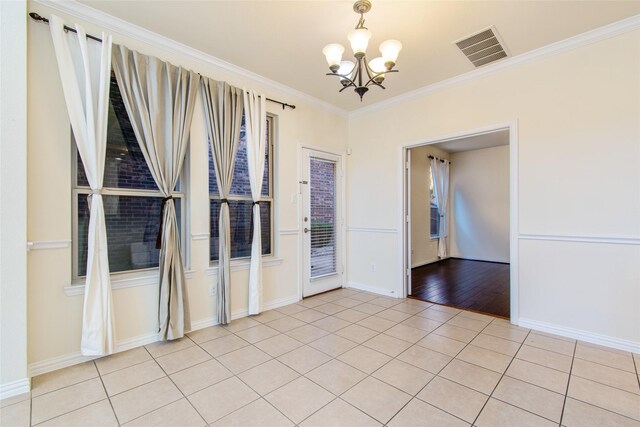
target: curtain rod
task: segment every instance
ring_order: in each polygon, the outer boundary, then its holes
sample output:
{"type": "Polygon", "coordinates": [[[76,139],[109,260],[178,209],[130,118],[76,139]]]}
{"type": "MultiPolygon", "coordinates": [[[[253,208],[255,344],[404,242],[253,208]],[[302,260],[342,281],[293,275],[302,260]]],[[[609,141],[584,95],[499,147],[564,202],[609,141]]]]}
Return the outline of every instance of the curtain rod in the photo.
{"type": "Polygon", "coordinates": [[[448,161],[449,163],[450,165],[451,163],[451,162],[445,159],[441,159],[433,156],[431,155],[429,155],[428,158],[433,159],[439,160],[444,163],[448,161]]]}
{"type": "MultiPolygon", "coordinates": [[[[33,12],[28,14],[33,20],[49,24],[49,19],[43,17],[37,13],[33,12]]],[[[266,98],[267,101],[281,105],[283,110],[287,107],[294,109],[297,107],[294,105],[272,99],[266,98]]],[[[89,34],[85,34],[87,38],[100,42],[103,42],[100,38],[89,34]]],[[[64,30],[76,33],[78,32],[74,29],[64,24],[64,30]]]]}

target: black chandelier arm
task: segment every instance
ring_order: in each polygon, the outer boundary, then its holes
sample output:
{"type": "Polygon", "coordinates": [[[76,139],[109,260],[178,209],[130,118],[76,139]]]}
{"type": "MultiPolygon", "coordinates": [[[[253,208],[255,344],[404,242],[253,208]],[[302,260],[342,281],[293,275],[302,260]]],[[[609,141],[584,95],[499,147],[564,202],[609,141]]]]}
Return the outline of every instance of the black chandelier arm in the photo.
{"type": "Polygon", "coordinates": [[[337,72],[326,73],[326,75],[339,77],[343,86],[338,92],[341,92],[348,88],[352,87],[362,96],[368,87],[374,85],[383,89],[386,89],[377,79],[384,76],[385,74],[398,72],[400,70],[387,70],[380,72],[376,72],[370,67],[365,55],[357,55],[353,70],[347,74],[340,74],[337,72]],[[361,89],[362,93],[357,90],[361,89]]]}
{"type": "Polygon", "coordinates": [[[374,73],[373,77],[370,78],[370,79],[365,86],[366,87],[370,85],[370,84],[374,84],[385,89],[381,84],[375,81],[375,77],[376,78],[382,75],[394,72],[398,72],[400,70],[388,70],[390,71],[386,71],[378,73],[374,73]]]}
{"type": "Polygon", "coordinates": [[[342,75],[337,73],[326,73],[327,76],[334,76],[342,78],[349,81],[349,84],[344,86],[340,91],[340,92],[345,89],[352,86],[357,87],[356,83],[350,78],[346,75],[342,75]]]}

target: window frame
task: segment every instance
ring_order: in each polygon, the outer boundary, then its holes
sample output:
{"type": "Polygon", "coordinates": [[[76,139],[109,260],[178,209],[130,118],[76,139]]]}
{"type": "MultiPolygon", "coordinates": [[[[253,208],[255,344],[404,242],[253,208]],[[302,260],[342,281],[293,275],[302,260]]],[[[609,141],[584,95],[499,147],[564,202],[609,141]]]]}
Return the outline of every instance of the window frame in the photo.
{"type": "Polygon", "coordinates": [[[440,226],[440,216],[436,215],[437,228],[438,232],[434,234],[431,231],[431,224],[432,218],[431,216],[433,208],[439,209],[437,198],[434,197],[432,199],[432,194],[435,196],[433,177],[433,171],[431,166],[429,163],[429,188],[430,192],[429,197],[429,220],[430,240],[440,239],[440,232],[439,234],[440,226]],[[431,200],[434,198],[436,199],[436,203],[432,205],[431,200]]]}
{"type": "MultiPolygon", "coordinates": [[[[91,194],[91,187],[78,185],[78,160],[79,153],[77,148],[73,131],[71,131],[72,169],[71,167],[72,223],[72,285],[84,285],[85,274],[81,277],[78,273],[79,259],[78,252],[79,248],[78,233],[78,196],[91,194]]],[[[170,194],[174,199],[174,203],[179,199],[181,216],[179,225],[180,235],[180,242],[185,270],[190,267],[190,253],[189,240],[185,237],[189,235],[188,188],[190,157],[187,149],[179,181],[180,191],[174,191],[170,194]]],[[[102,190],[102,196],[151,197],[164,197],[160,190],[148,190],[108,187],[104,186],[102,190]]],[[[113,278],[127,278],[148,275],[149,272],[155,272],[159,271],[159,267],[153,267],[113,272],[111,270],[109,275],[113,278]]]]}
{"type": "MultiPolygon", "coordinates": [[[[277,254],[275,238],[276,223],[275,212],[275,185],[276,181],[275,174],[276,130],[276,116],[268,112],[266,118],[269,123],[268,128],[268,147],[267,145],[269,160],[268,164],[269,170],[268,176],[269,182],[269,193],[266,197],[261,194],[260,202],[269,202],[270,210],[270,253],[262,254],[262,259],[271,258],[275,259],[277,254]]],[[[253,202],[251,194],[242,196],[236,195],[230,195],[226,198],[230,201],[248,201],[253,202]]],[[[211,230],[209,233],[209,267],[217,267],[219,263],[218,259],[212,261],[210,252],[211,244],[211,230]]],[[[208,193],[209,216],[211,216],[211,200],[221,200],[220,194],[214,194],[208,193]]],[[[251,256],[247,256],[231,258],[230,261],[235,264],[242,263],[250,260],[251,256]]],[[[209,147],[207,147],[207,153],[210,153],[209,147]]],[[[261,204],[261,210],[265,206],[261,204]]],[[[208,165],[209,159],[206,160],[208,165]]]]}

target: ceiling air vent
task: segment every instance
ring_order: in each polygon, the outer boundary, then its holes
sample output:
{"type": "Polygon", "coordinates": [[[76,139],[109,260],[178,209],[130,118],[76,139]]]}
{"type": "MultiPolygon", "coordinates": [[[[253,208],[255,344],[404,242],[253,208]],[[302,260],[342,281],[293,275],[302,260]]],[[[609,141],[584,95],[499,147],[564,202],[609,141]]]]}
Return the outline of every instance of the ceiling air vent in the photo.
{"type": "Polygon", "coordinates": [[[457,41],[455,43],[466,57],[472,62],[474,66],[479,67],[508,56],[507,52],[503,46],[495,28],[491,27],[457,41]]]}

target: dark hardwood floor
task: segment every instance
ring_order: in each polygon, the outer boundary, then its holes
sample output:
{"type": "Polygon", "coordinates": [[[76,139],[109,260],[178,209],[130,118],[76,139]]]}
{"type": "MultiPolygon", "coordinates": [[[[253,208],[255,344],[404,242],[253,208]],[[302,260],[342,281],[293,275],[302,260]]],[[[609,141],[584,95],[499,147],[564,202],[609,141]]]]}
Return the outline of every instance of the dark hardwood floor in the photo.
{"type": "Polygon", "coordinates": [[[412,269],[412,292],[411,297],[431,302],[508,318],[510,314],[510,265],[508,264],[450,258],[441,261],[412,269]]]}

